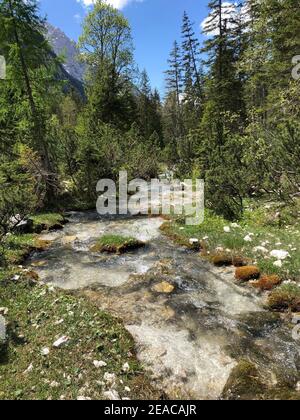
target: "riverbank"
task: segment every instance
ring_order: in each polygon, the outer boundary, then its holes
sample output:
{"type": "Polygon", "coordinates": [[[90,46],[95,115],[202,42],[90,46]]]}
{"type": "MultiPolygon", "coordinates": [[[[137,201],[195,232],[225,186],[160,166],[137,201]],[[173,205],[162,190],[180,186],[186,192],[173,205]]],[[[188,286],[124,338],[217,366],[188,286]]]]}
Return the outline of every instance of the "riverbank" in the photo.
{"type": "MultiPolygon", "coordinates": [[[[207,210],[206,210],[204,223],[198,226],[187,226],[183,219],[174,218],[165,222],[161,228],[162,232],[179,244],[184,245],[190,244],[194,248],[198,246],[201,256],[217,266],[252,266],[253,276],[244,280],[257,280],[249,283],[261,290],[269,290],[285,281],[299,288],[295,298],[300,302],[300,226],[297,214],[289,212],[279,220],[275,205],[265,205],[263,206],[249,206],[243,219],[238,223],[231,223],[207,210]]],[[[236,280],[240,280],[238,275],[236,280]]]]}
{"type": "MultiPolygon", "coordinates": [[[[143,367],[136,358],[133,339],[118,319],[98,309],[86,299],[73,293],[69,293],[41,284],[36,273],[21,265],[32,252],[42,252],[50,246],[49,242],[39,240],[37,234],[24,234],[7,236],[5,249],[6,267],[0,270],[0,315],[5,317],[8,340],[0,342],[0,399],[9,400],[23,399],[27,400],[62,399],[70,400],[77,399],[159,399],[162,395],[151,386],[149,377],[145,373],[143,367]],[[53,344],[58,343],[58,348],[53,344]]],[[[38,216],[34,219],[37,226],[47,226],[47,230],[52,230],[54,225],[64,220],[55,215],[38,216]]]]}
{"type": "MultiPolygon", "coordinates": [[[[12,328],[10,346],[4,355],[4,362],[0,369],[0,376],[5,379],[1,396],[10,399],[90,399],[138,398],[155,399],[166,396],[181,399],[299,399],[298,346],[292,335],[294,325],[284,322],[279,315],[264,311],[262,298],[254,289],[244,287],[244,283],[233,281],[234,271],[232,267],[214,267],[199,256],[198,252],[192,252],[169,241],[159,230],[164,221],[160,218],[127,218],[103,219],[91,212],[70,215],[70,223],[62,230],[44,234],[30,239],[46,246],[41,254],[35,253],[27,262],[27,269],[16,267],[14,271],[3,277],[0,285],[3,289],[1,305],[12,328]],[[146,246],[125,254],[91,252],[91,247],[108,233],[115,238],[133,238],[145,242],[146,246]],[[10,357],[5,365],[5,354],[10,357]]],[[[195,236],[186,235],[183,241],[196,250],[195,236]]],[[[229,234],[223,227],[215,235],[229,234]]],[[[186,230],[181,222],[178,237],[186,230]]],[[[210,259],[210,250],[206,248],[206,258],[210,259]]],[[[172,221],[169,226],[178,225],[180,221],[172,221]]]]}

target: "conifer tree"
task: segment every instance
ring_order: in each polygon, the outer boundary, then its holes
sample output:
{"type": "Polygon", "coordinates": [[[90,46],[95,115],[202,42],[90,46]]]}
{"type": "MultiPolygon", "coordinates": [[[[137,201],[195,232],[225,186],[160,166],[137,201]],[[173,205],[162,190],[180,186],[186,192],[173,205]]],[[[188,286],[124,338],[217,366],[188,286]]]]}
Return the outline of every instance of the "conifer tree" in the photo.
{"type": "MultiPolygon", "coordinates": [[[[56,171],[53,157],[47,134],[47,120],[50,104],[56,96],[57,82],[55,75],[57,65],[50,47],[45,38],[45,21],[38,15],[38,6],[36,0],[3,0],[0,4],[0,42],[2,53],[6,58],[7,64],[7,78],[1,85],[1,107],[5,114],[5,109],[13,108],[15,141],[19,138],[25,139],[38,153],[41,159],[44,177],[47,186],[46,201],[50,202],[55,197],[57,189],[56,171]],[[53,96],[48,95],[52,92],[53,96]]],[[[6,124],[4,119],[2,126],[6,124]]]]}

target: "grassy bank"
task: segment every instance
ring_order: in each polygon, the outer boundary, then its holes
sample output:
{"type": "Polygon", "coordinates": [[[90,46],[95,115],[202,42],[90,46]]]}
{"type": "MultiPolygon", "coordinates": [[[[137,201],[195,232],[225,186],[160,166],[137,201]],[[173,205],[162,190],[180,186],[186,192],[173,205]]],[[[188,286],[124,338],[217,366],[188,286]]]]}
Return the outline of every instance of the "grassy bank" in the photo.
{"type": "Polygon", "coordinates": [[[8,344],[1,354],[0,365],[0,399],[77,399],[82,397],[96,399],[108,399],[117,392],[120,398],[138,399],[143,398],[158,398],[159,396],[152,388],[134,354],[134,342],[120,321],[102,312],[84,299],[36,284],[22,276],[18,281],[2,279],[0,283],[0,306],[7,309],[6,319],[8,323],[8,344]],[[59,348],[54,348],[53,344],[61,337],[68,337],[67,342],[59,348]]]}
{"type": "Polygon", "coordinates": [[[237,269],[235,281],[239,281],[246,274],[245,281],[254,280],[248,284],[262,290],[273,290],[268,298],[268,304],[271,309],[278,310],[300,311],[300,236],[299,207],[288,209],[279,214],[277,205],[273,204],[258,205],[252,203],[248,208],[242,220],[237,223],[231,223],[207,210],[205,214],[205,222],[198,226],[187,226],[182,218],[169,220],[161,228],[164,233],[179,244],[184,245],[198,243],[201,252],[201,256],[218,266],[227,265],[244,265],[249,267],[237,269]]]}
{"type": "Polygon", "coordinates": [[[217,254],[222,254],[242,257],[259,266],[262,272],[269,274],[276,274],[285,280],[300,280],[300,223],[297,216],[288,218],[290,223],[288,224],[281,220],[281,227],[275,215],[277,211],[268,205],[256,207],[249,207],[245,214],[243,219],[238,223],[230,223],[221,217],[217,216],[210,211],[206,211],[204,223],[198,226],[186,226],[184,219],[174,219],[165,223],[161,229],[178,243],[185,245],[191,238],[198,239],[201,244],[204,256],[212,257],[217,254]],[[277,258],[271,256],[271,252],[275,250],[282,250],[288,253],[288,257],[281,261],[281,267],[276,264],[277,258]]]}
{"type": "MultiPolygon", "coordinates": [[[[24,234],[6,236],[4,247],[5,264],[0,269],[0,314],[4,315],[7,325],[7,342],[0,345],[0,399],[21,399],[112,399],[116,398],[145,399],[158,399],[161,395],[151,387],[149,378],[145,374],[135,355],[133,340],[120,321],[109,315],[100,311],[84,298],[39,284],[34,273],[23,269],[21,265],[29,254],[34,251],[41,251],[49,245],[44,241],[39,241],[36,234],[24,234]],[[56,348],[52,345],[62,337],[66,337],[67,342],[56,348]]],[[[64,221],[56,215],[39,215],[33,218],[37,226],[43,225],[50,229],[54,224],[64,221]]]]}

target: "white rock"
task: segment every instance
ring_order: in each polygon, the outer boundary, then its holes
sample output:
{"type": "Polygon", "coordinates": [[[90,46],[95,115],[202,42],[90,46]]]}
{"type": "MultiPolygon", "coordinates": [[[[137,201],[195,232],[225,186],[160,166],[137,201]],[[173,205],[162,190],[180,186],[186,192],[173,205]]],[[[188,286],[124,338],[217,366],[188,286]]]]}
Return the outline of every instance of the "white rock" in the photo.
{"type": "Polygon", "coordinates": [[[258,246],[254,248],[253,251],[255,252],[259,252],[264,254],[268,253],[268,249],[266,249],[266,248],[262,246],[258,246]]]}
{"type": "Polygon", "coordinates": [[[229,226],[225,226],[224,228],[224,232],[226,233],[230,233],[231,232],[231,228],[229,226]]]}
{"type": "Polygon", "coordinates": [[[126,386],[125,389],[126,392],[131,392],[131,389],[130,388],[126,386]]]}
{"type": "Polygon", "coordinates": [[[236,223],[231,223],[231,227],[234,228],[240,228],[240,225],[236,223]]]}
{"type": "Polygon", "coordinates": [[[277,259],[278,260],[285,260],[286,258],[290,257],[290,255],[287,251],[281,250],[274,250],[270,252],[270,256],[277,259]]]}
{"type": "Polygon", "coordinates": [[[209,236],[205,236],[204,238],[203,236],[203,240],[208,240],[209,238],[209,236]]]}
{"type": "Polygon", "coordinates": [[[65,344],[70,340],[70,338],[66,336],[63,336],[58,339],[58,340],[53,343],[53,347],[55,348],[59,348],[65,344]]]}
{"type": "Polygon", "coordinates": [[[103,361],[96,361],[96,359],[93,363],[96,368],[106,367],[107,365],[108,364],[103,361]]]}
{"type": "Polygon", "coordinates": [[[16,275],[13,277],[13,281],[18,281],[20,279],[20,275],[16,275]]]}
{"type": "Polygon", "coordinates": [[[122,368],[123,372],[128,372],[130,369],[130,367],[128,363],[124,363],[123,367],[122,368]]]}
{"type": "Polygon", "coordinates": [[[199,240],[196,238],[191,238],[190,240],[189,238],[189,243],[192,245],[199,243],[199,240]]]}
{"type": "Polygon", "coordinates": [[[250,235],[248,235],[244,237],[244,241],[247,242],[252,242],[252,239],[250,235]]]}
{"type": "Polygon", "coordinates": [[[31,363],[28,368],[24,371],[24,374],[28,374],[28,373],[32,372],[32,371],[34,368],[33,364],[31,363]]]}
{"type": "Polygon", "coordinates": [[[299,381],[296,385],[296,391],[299,392],[300,392],[300,383],[299,381]]]}
{"type": "Polygon", "coordinates": [[[121,400],[121,399],[117,391],[113,390],[108,390],[110,391],[107,391],[103,393],[104,397],[108,399],[109,400],[121,400]]]}
{"type": "Polygon", "coordinates": [[[51,353],[50,352],[49,348],[43,348],[41,351],[41,355],[43,356],[47,356],[51,353]]]}
{"type": "Polygon", "coordinates": [[[223,252],[224,250],[224,248],[222,247],[217,247],[216,250],[216,252],[223,252]]]}
{"type": "Polygon", "coordinates": [[[115,374],[111,374],[107,372],[105,373],[103,378],[106,383],[109,384],[113,384],[115,382],[116,378],[115,374]]]}
{"type": "Polygon", "coordinates": [[[275,261],[273,265],[276,267],[281,268],[283,264],[282,260],[277,260],[279,261],[275,261]]]}
{"type": "Polygon", "coordinates": [[[64,319],[59,319],[61,320],[56,321],[54,325],[57,325],[55,326],[60,325],[64,323],[64,319]]]}
{"type": "Polygon", "coordinates": [[[0,310],[0,314],[6,316],[7,315],[9,311],[7,307],[1,307],[0,310]]]}
{"type": "Polygon", "coordinates": [[[77,401],[91,401],[91,398],[83,396],[78,396],[77,399],[77,401]]]}
{"type": "Polygon", "coordinates": [[[58,382],[54,381],[50,383],[50,387],[53,388],[58,388],[60,386],[58,382]]]}

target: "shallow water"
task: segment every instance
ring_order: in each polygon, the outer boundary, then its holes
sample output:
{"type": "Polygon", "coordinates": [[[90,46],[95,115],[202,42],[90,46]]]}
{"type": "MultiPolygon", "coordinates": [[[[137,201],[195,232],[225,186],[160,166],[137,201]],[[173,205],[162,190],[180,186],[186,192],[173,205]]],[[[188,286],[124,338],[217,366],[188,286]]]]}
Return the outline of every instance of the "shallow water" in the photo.
{"type": "Polygon", "coordinates": [[[63,231],[40,237],[52,241],[52,247],[41,255],[34,256],[30,262],[43,281],[65,289],[80,289],[101,307],[122,318],[127,328],[135,339],[139,357],[152,373],[153,380],[165,393],[174,398],[214,399],[219,398],[232,370],[240,359],[247,358],[258,365],[266,381],[272,386],[281,381],[294,387],[299,379],[299,349],[290,332],[279,319],[264,311],[262,299],[255,293],[234,283],[232,269],[216,269],[200,258],[197,254],[175,245],[160,233],[159,227],[164,221],[160,218],[120,218],[102,219],[93,213],[72,213],[70,217],[70,222],[63,231]],[[121,256],[91,253],[89,248],[104,233],[132,236],[147,243],[146,248],[121,256]]]}

